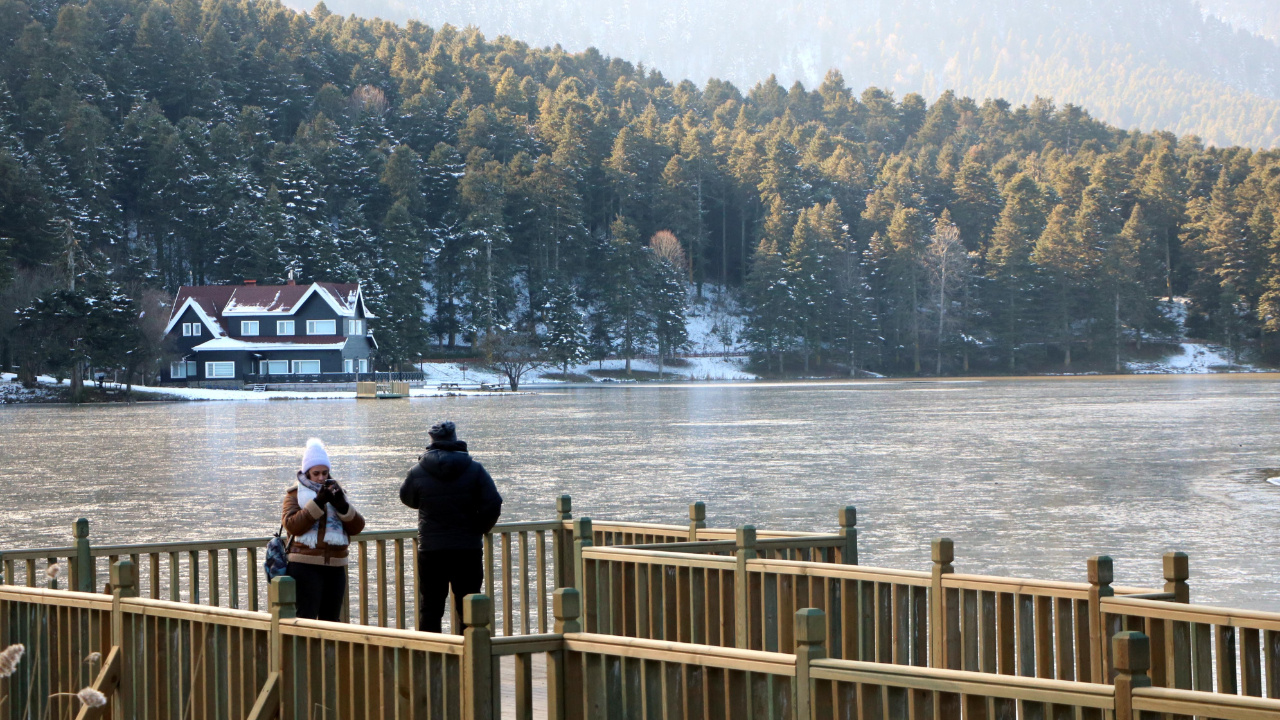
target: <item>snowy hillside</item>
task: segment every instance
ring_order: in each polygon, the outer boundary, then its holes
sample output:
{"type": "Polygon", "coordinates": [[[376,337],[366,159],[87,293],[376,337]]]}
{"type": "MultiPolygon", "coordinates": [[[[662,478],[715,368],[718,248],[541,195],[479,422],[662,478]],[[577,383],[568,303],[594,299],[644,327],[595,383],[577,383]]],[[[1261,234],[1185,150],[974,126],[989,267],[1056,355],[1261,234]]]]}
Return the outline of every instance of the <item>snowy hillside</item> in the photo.
{"type": "MultiPolygon", "coordinates": [[[[1219,345],[1188,342],[1180,342],[1181,354],[1173,354],[1155,362],[1131,362],[1127,364],[1128,370],[1136,374],[1203,374],[1223,372],[1260,372],[1265,371],[1237,359],[1233,362],[1229,349],[1219,345]]],[[[1188,298],[1177,297],[1171,302],[1161,302],[1161,311],[1176,323],[1180,339],[1185,336],[1188,298]]]]}
{"type": "MultiPolygon", "coordinates": [[[[703,298],[698,298],[690,287],[686,320],[688,342],[678,355],[685,355],[661,368],[663,380],[732,381],[753,380],[758,377],[744,370],[747,359],[746,350],[740,340],[744,324],[742,311],[732,294],[715,285],[705,284],[703,298]],[[690,357],[713,354],[720,357],[690,357]]],[[[427,375],[428,383],[457,383],[466,385],[503,382],[506,378],[490,370],[476,367],[471,363],[449,362],[423,362],[418,366],[427,375]]],[[[600,381],[623,374],[626,360],[616,358],[569,367],[569,374],[579,381],[600,381]]],[[[522,378],[522,383],[562,382],[559,368],[543,367],[522,378]]],[[[645,358],[631,361],[633,375],[649,379],[660,370],[657,360],[645,358]]]]}

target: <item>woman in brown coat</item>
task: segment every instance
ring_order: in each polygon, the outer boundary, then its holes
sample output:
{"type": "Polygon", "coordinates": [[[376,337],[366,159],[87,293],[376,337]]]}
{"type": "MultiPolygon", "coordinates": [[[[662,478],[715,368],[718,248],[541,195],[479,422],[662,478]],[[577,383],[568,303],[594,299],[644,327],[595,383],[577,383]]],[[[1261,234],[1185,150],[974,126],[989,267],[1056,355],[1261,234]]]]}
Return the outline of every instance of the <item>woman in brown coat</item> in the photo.
{"type": "Polygon", "coordinates": [[[292,541],[287,550],[287,574],[295,580],[297,617],[339,622],[342,607],[347,601],[347,567],[349,538],[364,530],[365,520],[351,505],[342,487],[330,477],[330,461],[323,443],[313,437],[307,442],[296,484],[285,493],[282,505],[282,522],[292,541]]]}

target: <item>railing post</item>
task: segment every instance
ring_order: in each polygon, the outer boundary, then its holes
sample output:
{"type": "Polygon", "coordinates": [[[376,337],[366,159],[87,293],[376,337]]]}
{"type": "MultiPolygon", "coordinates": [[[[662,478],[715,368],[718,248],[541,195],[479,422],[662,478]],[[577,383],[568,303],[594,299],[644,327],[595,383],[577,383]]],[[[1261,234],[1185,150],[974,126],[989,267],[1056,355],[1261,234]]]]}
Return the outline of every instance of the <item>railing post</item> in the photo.
{"type": "Polygon", "coordinates": [[[822,610],[814,608],[807,608],[796,611],[795,616],[796,662],[795,689],[795,720],[812,720],[815,716],[815,694],[810,672],[810,663],[815,660],[825,659],[827,655],[825,645],[827,623],[825,614],[822,610]]]}
{"type": "Polygon", "coordinates": [[[566,720],[570,715],[568,707],[569,693],[573,688],[581,692],[580,684],[571,684],[566,651],[563,647],[563,635],[582,632],[580,619],[581,607],[581,597],[577,590],[572,588],[562,588],[553,592],[554,632],[561,636],[561,647],[547,653],[547,671],[548,675],[547,706],[549,720],[566,720]]]}
{"type": "Polygon", "coordinates": [[[706,507],[704,502],[699,501],[689,505],[689,519],[690,519],[688,540],[695,543],[698,539],[698,530],[706,528],[706,507]]]}
{"type": "Polygon", "coordinates": [[[269,636],[269,651],[268,668],[270,672],[283,672],[284,648],[283,638],[280,628],[280,620],[296,618],[296,588],[294,578],[287,576],[273,578],[268,588],[268,604],[271,618],[269,636]]]}
{"type": "Polygon", "coordinates": [[[1151,664],[1150,647],[1149,639],[1144,633],[1133,631],[1125,631],[1116,634],[1113,639],[1113,655],[1117,674],[1114,681],[1115,699],[1115,720],[1134,720],[1134,713],[1132,705],[1132,695],[1135,688],[1151,687],[1152,683],[1147,674],[1151,664]]]}
{"type": "MultiPolygon", "coordinates": [[[[954,544],[951,538],[936,538],[931,543],[932,570],[931,577],[930,610],[931,626],[930,631],[931,643],[929,667],[945,668],[952,667],[949,658],[953,651],[948,620],[951,609],[947,600],[947,591],[943,586],[944,575],[954,574],[954,544]]],[[[953,649],[957,654],[960,649],[958,645],[953,649]]]]}
{"type": "Polygon", "coordinates": [[[1186,581],[1189,577],[1189,556],[1182,552],[1166,552],[1163,557],[1163,573],[1165,580],[1164,592],[1175,594],[1175,602],[1186,604],[1189,603],[1189,587],[1186,581]]]}
{"type": "Polygon", "coordinates": [[[112,645],[120,650],[122,662],[120,668],[119,683],[116,689],[114,707],[119,708],[119,712],[112,712],[117,717],[133,717],[132,700],[129,690],[132,671],[130,666],[135,658],[125,656],[125,628],[122,601],[127,598],[138,598],[137,576],[136,567],[132,560],[118,560],[110,569],[110,577],[112,593],[111,638],[112,645]]]}
{"type": "Polygon", "coordinates": [[[736,561],[734,578],[735,596],[735,616],[734,620],[735,636],[735,647],[742,649],[749,649],[751,636],[750,591],[749,574],[747,568],[748,561],[756,558],[756,528],[752,525],[745,525],[737,528],[735,557],[736,561]]]}
{"type": "Polygon", "coordinates": [[[584,572],[582,550],[593,546],[593,535],[592,522],[589,517],[582,517],[573,520],[573,565],[575,576],[575,581],[574,585],[580,593],[584,592],[585,573],[584,572]]]}
{"type": "Polygon", "coordinates": [[[1089,558],[1087,562],[1088,579],[1090,586],[1088,598],[1090,642],[1090,659],[1091,677],[1087,680],[1096,683],[1109,683],[1109,665],[1107,661],[1108,637],[1101,606],[1101,599],[1114,596],[1114,590],[1110,587],[1113,580],[1113,563],[1111,557],[1103,555],[1089,558]]]}
{"type": "Polygon", "coordinates": [[[96,592],[95,564],[91,552],[89,539],[89,521],[85,518],[80,518],[73,523],[74,551],[72,565],[70,569],[70,584],[72,589],[81,592],[96,592]]]}
{"type": "Polygon", "coordinates": [[[571,496],[563,493],[556,501],[556,520],[560,525],[553,531],[554,575],[553,585],[555,589],[575,586],[575,581],[573,565],[571,533],[563,528],[563,524],[572,520],[572,505],[571,496]]]}
{"type": "Polygon", "coordinates": [[[587,570],[587,562],[583,555],[584,550],[593,547],[594,541],[592,522],[589,517],[581,517],[573,520],[573,546],[575,586],[581,597],[583,608],[583,626],[588,633],[597,631],[599,591],[596,574],[587,570]]]}
{"type": "Polygon", "coordinates": [[[490,624],[492,612],[491,598],[483,594],[471,594],[463,598],[464,650],[463,690],[464,720],[492,720],[500,716],[500,709],[495,701],[494,666],[496,659],[492,654],[490,624]]]}
{"type": "Polygon", "coordinates": [[[845,506],[839,510],[838,516],[840,529],[840,534],[845,540],[841,550],[841,563],[848,565],[859,565],[857,540],[858,536],[856,525],[856,506],[845,506]]]}

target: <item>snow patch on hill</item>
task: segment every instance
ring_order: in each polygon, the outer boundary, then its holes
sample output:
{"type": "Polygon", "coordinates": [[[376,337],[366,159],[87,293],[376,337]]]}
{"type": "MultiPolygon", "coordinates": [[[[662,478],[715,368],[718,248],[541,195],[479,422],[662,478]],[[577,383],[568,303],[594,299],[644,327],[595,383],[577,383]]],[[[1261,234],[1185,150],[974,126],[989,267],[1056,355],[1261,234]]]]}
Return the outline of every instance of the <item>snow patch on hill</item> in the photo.
{"type": "Polygon", "coordinates": [[[1161,311],[1177,325],[1179,343],[1180,353],[1170,355],[1157,361],[1127,363],[1129,371],[1136,374],[1203,374],[1225,372],[1265,372],[1263,369],[1237,361],[1233,363],[1228,349],[1219,345],[1185,341],[1185,325],[1187,317],[1189,298],[1175,297],[1172,302],[1160,302],[1161,311]]]}

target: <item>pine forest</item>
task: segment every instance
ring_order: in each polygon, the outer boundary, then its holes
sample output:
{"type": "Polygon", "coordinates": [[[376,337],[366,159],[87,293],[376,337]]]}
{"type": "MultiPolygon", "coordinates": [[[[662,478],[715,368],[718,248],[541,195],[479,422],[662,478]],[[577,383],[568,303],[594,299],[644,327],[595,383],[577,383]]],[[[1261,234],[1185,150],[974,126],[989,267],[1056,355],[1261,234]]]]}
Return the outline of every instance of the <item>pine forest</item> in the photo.
{"type": "Polygon", "coordinates": [[[324,280],[360,283],[377,316],[378,369],[405,368],[419,358],[515,352],[561,367],[607,356],[674,355],[685,345],[689,306],[730,295],[746,317],[740,338],[761,375],[934,375],[1115,370],[1177,332],[1161,300],[1187,297],[1186,332],[1267,361],[1280,360],[1280,151],[1210,146],[1195,137],[1118,129],[1074,106],[1039,97],[1023,105],[944,92],[931,104],[919,95],[849,87],[836,70],[815,87],[782,86],[769,76],[747,89],[714,78],[700,85],[591,50],[575,54],[467,29],[336,16],[322,4],[303,14],[268,0],[92,0],[0,3],[0,365],[54,373],[84,359],[146,380],[166,361],[161,335],[173,295],[183,285],[324,280]]]}

